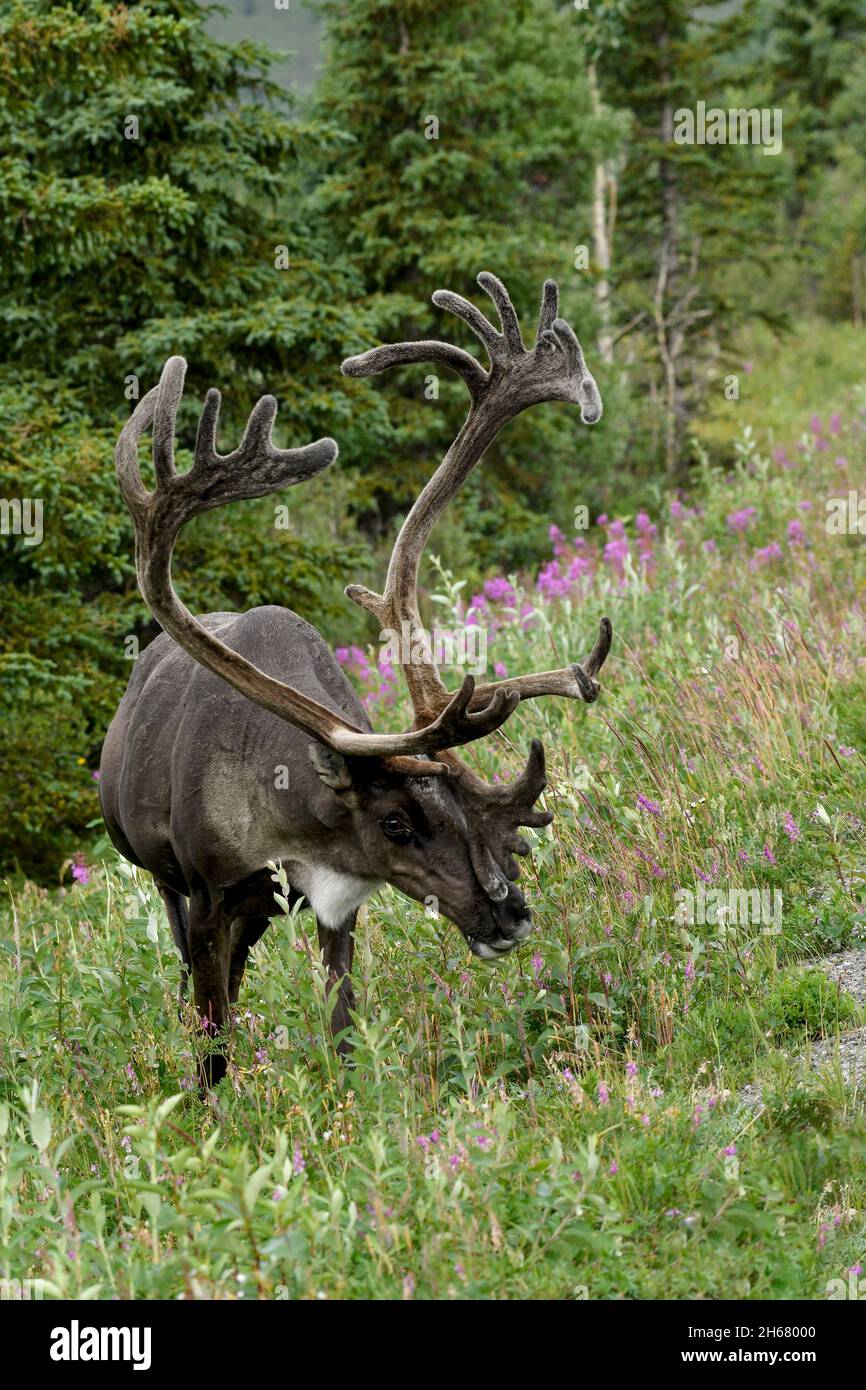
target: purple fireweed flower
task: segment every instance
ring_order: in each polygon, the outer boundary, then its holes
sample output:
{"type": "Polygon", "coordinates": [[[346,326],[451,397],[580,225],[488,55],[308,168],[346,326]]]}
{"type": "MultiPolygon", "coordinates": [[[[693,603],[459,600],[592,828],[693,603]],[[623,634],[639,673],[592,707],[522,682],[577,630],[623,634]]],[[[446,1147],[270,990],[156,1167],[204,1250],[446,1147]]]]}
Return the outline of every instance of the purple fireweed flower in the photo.
{"type": "Polygon", "coordinates": [[[642,794],[638,794],[637,799],[637,805],[651,814],[657,816],[662,815],[661,807],[655,802],[646,797],[642,794]]]}
{"type": "Polygon", "coordinates": [[[494,673],[499,679],[506,678],[508,674],[507,667],[500,661],[494,663],[494,673]]]}
{"type": "Polygon", "coordinates": [[[608,1172],[610,1176],[615,1176],[619,1170],[617,1162],[615,1160],[610,1163],[608,1172]]]}
{"type": "Polygon", "coordinates": [[[72,867],[71,872],[73,880],[85,886],[90,880],[90,871],[84,863],[75,863],[72,867]]]}
{"type": "Polygon", "coordinates": [[[831,435],[836,435],[840,433],[841,429],[841,417],[840,412],[836,411],[831,414],[828,426],[828,430],[831,435]]]}
{"type": "Polygon", "coordinates": [[[838,751],[841,756],[847,758],[853,756],[856,751],[853,747],[840,744],[838,747],[838,751]]]}
{"type": "Polygon", "coordinates": [[[846,469],[848,466],[848,461],[846,456],[837,456],[834,462],[835,466],[840,469],[846,469]]]}
{"type": "Polygon", "coordinates": [[[638,1074],[638,1067],[637,1063],[631,1060],[626,1063],[626,1068],[625,1068],[627,1076],[634,1077],[638,1074]]]}
{"type": "Polygon", "coordinates": [[[729,529],[736,534],[741,534],[746,531],[757,513],[755,506],[750,506],[733,512],[728,515],[726,519],[729,529]]]}
{"type": "Polygon", "coordinates": [[[548,535],[552,545],[553,551],[555,556],[559,556],[567,552],[567,544],[563,533],[556,525],[551,525],[548,530],[548,535]]]}
{"type": "Polygon", "coordinates": [[[789,811],[785,812],[783,818],[783,829],[786,834],[793,842],[800,838],[801,832],[789,811]]]}
{"type": "Polygon", "coordinates": [[[476,594],[471,600],[468,608],[466,612],[466,618],[467,622],[487,612],[488,606],[484,594],[476,594]]]}
{"type": "Polygon", "coordinates": [[[810,421],[810,428],[812,432],[816,437],[822,435],[822,424],[820,418],[815,414],[810,421]]]}
{"type": "Polygon", "coordinates": [[[706,553],[714,553],[718,550],[716,539],[710,538],[703,542],[703,548],[706,553]]]}
{"type": "Polygon", "coordinates": [[[567,577],[572,583],[592,571],[592,562],[585,556],[577,555],[570,561],[567,572],[567,577]]]}
{"type": "Polygon", "coordinates": [[[737,1152],[737,1147],[735,1143],[732,1143],[723,1149],[723,1155],[729,1157],[736,1156],[737,1152]]]}
{"type": "Polygon", "coordinates": [[[607,1106],[610,1102],[609,1090],[604,1082],[599,1082],[597,1088],[597,1096],[598,1104],[602,1106],[607,1106]]]}
{"type": "Polygon", "coordinates": [[[755,567],[768,564],[775,560],[781,559],[783,553],[781,547],[778,542],[773,541],[765,547],[756,549],[752,558],[752,567],[755,567]]]}
{"type": "Polygon", "coordinates": [[[292,1167],[293,1173],[297,1176],[303,1173],[306,1167],[306,1163],[303,1157],[299,1146],[297,1144],[294,1149],[292,1167]]]}
{"type": "Polygon", "coordinates": [[[564,596],[568,593],[570,585],[568,578],[561,573],[558,561],[554,560],[543,566],[536,580],[536,588],[550,600],[564,596]]]}
{"type": "Polygon", "coordinates": [[[793,545],[802,544],[805,540],[805,531],[802,524],[797,518],[788,523],[787,532],[788,542],[793,545]]]}
{"type": "Polygon", "coordinates": [[[623,536],[616,536],[609,540],[604,548],[603,559],[612,566],[618,576],[622,577],[624,573],[624,564],[629,555],[629,547],[627,538],[623,536]]]}
{"type": "Polygon", "coordinates": [[[776,865],[777,861],[769,845],[765,844],[763,848],[763,856],[766,860],[766,861],[772,865],[776,865]]]}
{"type": "Polygon", "coordinates": [[[503,602],[510,606],[516,604],[516,594],[508,580],[500,576],[484,582],[483,587],[484,594],[490,601],[503,602]]]}

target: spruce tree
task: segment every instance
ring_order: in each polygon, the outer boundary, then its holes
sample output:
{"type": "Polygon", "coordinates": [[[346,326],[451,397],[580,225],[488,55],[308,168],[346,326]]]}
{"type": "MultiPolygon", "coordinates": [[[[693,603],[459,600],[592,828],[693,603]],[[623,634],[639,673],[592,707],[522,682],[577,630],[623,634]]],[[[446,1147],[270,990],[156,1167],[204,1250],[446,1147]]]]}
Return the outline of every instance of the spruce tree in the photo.
{"type": "MultiPolygon", "coordinates": [[[[477,351],[459,324],[432,307],[429,295],[440,286],[479,296],[474,276],[488,268],[504,279],[521,314],[533,323],[544,278],[559,279],[564,313],[574,324],[592,367],[598,368],[590,270],[576,268],[575,247],[589,242],[592,169],[596,151],[617,138],[616,122],[592,116],[579,19],[574,10],[558,12],[550,0],[532,0],[494,9],[484,0],[343,0],[322,5],[327,23],[324,73],[317,95],[317,115],[333,120],[348,141],[329,154],[312,200],[341,265],[349,263],[362,284],[371,327],[362,347],[390,338],[450,337],[477,351]]],[[[460,568],[524,563],[537,555],[550,519],[569,517],[576,502],[598,497],[618,442],[615,410],[591,437],[567,411],[551,408],[509,425],[465,488],[444,535],[437,532],[432,545],[460,568]]],[[[443,376],[431,386],[418,368],[355,388],[359,410],[387,403],[389,434],[360,449],[355,462],[370,482],[364,525],[389,535],[460,425],[466,406],[464,387],[443,376]]]]}

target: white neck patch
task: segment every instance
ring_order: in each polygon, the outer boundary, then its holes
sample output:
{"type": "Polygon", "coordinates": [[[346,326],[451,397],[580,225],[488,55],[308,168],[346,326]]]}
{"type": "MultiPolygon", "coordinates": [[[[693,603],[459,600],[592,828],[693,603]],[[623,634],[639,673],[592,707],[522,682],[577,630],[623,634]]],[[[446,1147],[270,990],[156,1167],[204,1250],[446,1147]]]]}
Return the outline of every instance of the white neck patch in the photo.
{"type": "Polygon", "coordinates": [[[380,880],[366,879],[340,872],[324,865],[305,864],[291,873],[290,879],[292,887],[303,893],[320,924],[331,929],[336,929],[343,925],[347,920],[380,884],[380,880]]]}

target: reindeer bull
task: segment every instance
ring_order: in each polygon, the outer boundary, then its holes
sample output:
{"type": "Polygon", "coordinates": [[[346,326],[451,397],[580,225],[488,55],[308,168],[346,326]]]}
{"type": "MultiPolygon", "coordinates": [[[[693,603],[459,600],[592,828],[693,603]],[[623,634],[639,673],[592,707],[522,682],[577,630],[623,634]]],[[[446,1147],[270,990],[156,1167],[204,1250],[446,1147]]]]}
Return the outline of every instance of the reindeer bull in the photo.
{"type": "MultiPolygon", "coordinates": [[[[573,331],[558,315],[558,287],[545,283],[535,345],[526,350],[515,311],[502,282],[486,272],[477,279],[497,308],[502,331],[460,295],[438,290],[432,300],[465,320],[487,349],[489,368],[452,343],[425,341],[379,347],[343,362],[343,373],[360,378],[405,363],[435,362],[458,372],[468,388],[471,408],[459,434],[410,511],[395,544],[382,595],[353,584],[345,592],[389,630],[408,634],[413,660],[402,666],[416,714],[412,731],[379,734],[320,634],[295,613],[277,606],[193,618],[172,588],[170,565],[175,537],[188,520],[211,507],[269,494],[314,476],[335,461],[338,445],[327,437],[300,449],[277,450],[270,439],[277,403],[266,395],[253,410],[239,448],[226,456],[215,451],[220,392],[210,390],[200,418],[192,469],[179,475],[174,465],[174,429],[187,364],[178,356],[167,361],[158,385],[141,400],[120,435],[116,453],[117,477],[135,526],[138,583],[150,611],[164,630],[140,657],[105,740],[99,789],[111,841],[126,858],[154,875],[187,976],[192,974],[196,1010],[216,1036],[225,1030],[250,951],[276,913],[269,860],[283,863],[293,903],[302,899],[314,913],[331,987],[339,989],[331,1024],[339,1036],[349,1025],[354,924],[360,904],[384,881],[421,903],[433,895],[476,955],[489,960],[509,952],[531,932],[531,921],[514,856],[528,852],[519,827],[547,825],[552,813],[532,809],[545,786],[544,749],[534,740],[525,772],[511,784],[485,784],[451,750],[498,730],[522,699],[551,694],[593,701],[612,636],[607,619],[585,664],[477,686],[471,675],[451,694],[441,680],[418,612],[418,565],[429,533],[502,426],[521,411],[543,401],[575,402],[586,425],[601,418],[602,402],[573,331]],[[150,428],[156,487],[147,492],[137,468],[138,440],[150,428]],[[289,790],[277,789],[276,768],[287,767],[289,790]]],[[[203,1064],[203,1082],[213,1085],[225,1074],[225,1055],[213,1052],[203,1064]]]]}

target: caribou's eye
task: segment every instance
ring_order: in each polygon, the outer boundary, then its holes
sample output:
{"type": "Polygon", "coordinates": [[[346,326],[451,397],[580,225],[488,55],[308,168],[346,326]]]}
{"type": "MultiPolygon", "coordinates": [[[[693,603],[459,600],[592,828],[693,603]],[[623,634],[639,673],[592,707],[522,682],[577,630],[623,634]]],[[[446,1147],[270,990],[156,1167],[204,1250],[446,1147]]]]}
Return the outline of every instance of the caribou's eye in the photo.
{"type": "Polygon", "coordinates": [[[413,831],[399,816],[389,815],[380,822],[382,830],[388,838],[401,843],[407,843],[413,838],[413,831]]]}

